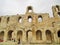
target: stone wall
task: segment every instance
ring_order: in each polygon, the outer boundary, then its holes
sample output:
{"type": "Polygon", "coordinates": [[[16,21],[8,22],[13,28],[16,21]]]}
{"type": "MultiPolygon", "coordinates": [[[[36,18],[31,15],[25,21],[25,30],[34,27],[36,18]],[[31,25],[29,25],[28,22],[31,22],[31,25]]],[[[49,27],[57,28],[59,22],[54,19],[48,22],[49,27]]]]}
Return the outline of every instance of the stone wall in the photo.
{"type": "Polygon", "coordinates": [[[30,6],[27,7],[27,10],[25,14],[20,14],[9,16],[0,16],[0,39],[3,43],[4,40],[4,42],[11,41],[19,43],[26,43],[39,44],[43,44],[47,43],[51,44],[54,43],[58,43],[59,45],[60,41],[60,6],[56,5],[57,6],[52,6],[53,16],[55,17],[49,17],[49,14],[47,13],[34,13],[33,8],[30,6]]]}

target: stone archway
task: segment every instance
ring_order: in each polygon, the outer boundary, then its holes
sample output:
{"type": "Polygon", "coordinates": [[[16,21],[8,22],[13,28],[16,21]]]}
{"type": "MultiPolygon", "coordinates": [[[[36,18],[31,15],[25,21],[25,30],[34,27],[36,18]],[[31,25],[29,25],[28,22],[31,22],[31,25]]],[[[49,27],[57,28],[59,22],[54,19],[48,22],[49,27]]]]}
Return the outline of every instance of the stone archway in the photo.
{"type": "Polygon", "coordinates": [[[50,30],[46,30],[46,38],[48,41],[52,41],[52,34],[50,30]]]}
{"type": "Polygon", "coordinates": [[[37,30],[36,33],[36,39],[38,40],[42,40],[42,32],[39,30],[37,30]]]}
{"type": "Polygon", "coordinates": [[[26,38],[28,42],[30,42],[32,38],[32,31],[30,30],[29,29],[26,33],[26,38]]]}
{"type": "Polygon", "coordinates": [[[1,31],[0,34],[0,42],[3,42],[4,40],[4,31],[1,31]]]}
{"type": "Polygon", "coordinates": [[[8,40],[12,40],[12,32],[14,31],[10,30],[8,32],[8,40]]]}
{"type": "Polygon", "coordinates": [[[18,31],[17,33],[17,37],[18,43],[19,45],[22,41],[22,33],[23,35],[22,31],[18,31]]]}

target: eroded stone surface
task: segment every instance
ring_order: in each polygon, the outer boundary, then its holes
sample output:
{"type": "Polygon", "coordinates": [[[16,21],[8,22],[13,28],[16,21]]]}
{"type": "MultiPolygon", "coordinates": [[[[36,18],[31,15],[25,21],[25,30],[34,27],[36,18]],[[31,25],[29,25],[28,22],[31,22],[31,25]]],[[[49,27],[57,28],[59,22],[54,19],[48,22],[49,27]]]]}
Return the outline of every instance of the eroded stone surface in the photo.
{"type": "Polygon", "coordinates": [[[50,45],[55,44],[59,44],[60,42],[60,14],[57,13],[60,12],[60,6],[56,5],[58,6],[52,6],[53,16],[55,17],[49,17],[49,14],[47,13],[34,13],[33,8],[30,6],[27,7],[27,10],[25,14],[21,14],[9,16],[0,16],[0,42],[6,42],[11,41],[22,44],[30,44],[31,42],[31,45],[34,45],[32,44],[37,45],[42,44],[40,45],[46,44],[44,45],[52,44],[50,45]]]}

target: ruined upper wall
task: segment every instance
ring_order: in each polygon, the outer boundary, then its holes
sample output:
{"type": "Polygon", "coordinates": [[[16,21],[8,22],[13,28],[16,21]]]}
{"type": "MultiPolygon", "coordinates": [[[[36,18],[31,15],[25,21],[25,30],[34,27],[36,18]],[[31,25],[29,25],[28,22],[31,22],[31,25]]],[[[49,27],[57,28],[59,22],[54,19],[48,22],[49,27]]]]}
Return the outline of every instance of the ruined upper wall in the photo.
{"type": "Polygon", "coordinates": [[[46,25],[47,24],[48,26],[48,22],[51,26],[52,22],[55,22],[55,20],[59,20],[60,19],[59,17],[58,15],[60,15],[60,6],[56,5],[57,6],[53,6],[52,9],[54,16],[53,18],[51,18],[50,18],[48,13],[41,13],[37,14],[39,13],[34,13],[33,8],[30,6],[27,7],[27,10],[25,14],[20,14],[9,16],[0,16],[0,26],[7,25],[16,24],[17,23],[21,25],[27,25],[28,24],[33,25],[31,24],[37,25],[35,24],[39,25],[39,23],[42,27],[42,25],[46,25]],[[58,17],[59,19],[53,19],[56,17],[58,17]],[[41,19],[41,22],[37,20],[41,19]],[[29,22],[29,20],[32,20],[32,22],[29,22]]]}
{"type": "Polygon", "coordinates": [[[60,6],[58,5],[54,6],[52,6],[53,16],[55,17],[59,17],[60,15],[60,6]]]}

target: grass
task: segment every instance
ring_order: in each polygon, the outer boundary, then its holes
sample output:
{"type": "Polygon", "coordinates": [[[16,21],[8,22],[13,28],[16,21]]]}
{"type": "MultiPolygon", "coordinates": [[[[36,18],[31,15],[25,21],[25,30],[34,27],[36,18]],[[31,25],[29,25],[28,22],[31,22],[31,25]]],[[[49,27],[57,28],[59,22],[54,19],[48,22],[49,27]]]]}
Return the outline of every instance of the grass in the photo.
{"type": "Polygon", "coordinates": [[[18,43],[9,41],[7,42],[0,42],[0,45],[18,45],[16,44],[18,43]]]}

